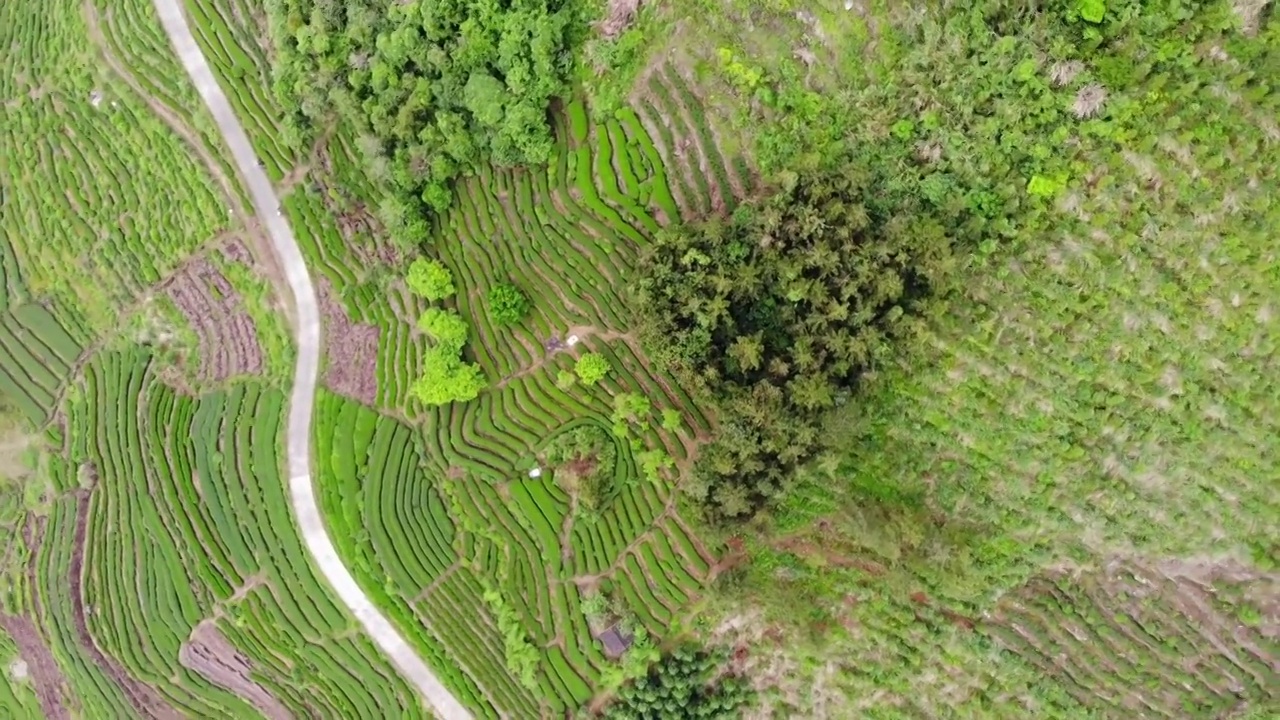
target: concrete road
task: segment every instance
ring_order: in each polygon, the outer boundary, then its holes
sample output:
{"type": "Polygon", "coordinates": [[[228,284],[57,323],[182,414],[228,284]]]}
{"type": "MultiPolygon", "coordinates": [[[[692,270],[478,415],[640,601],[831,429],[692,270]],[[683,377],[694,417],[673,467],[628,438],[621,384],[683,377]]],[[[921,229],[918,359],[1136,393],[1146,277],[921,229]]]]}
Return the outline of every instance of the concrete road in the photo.
{"type": "Polygon", "coordinates": [[[318,372],[321,332],[316,295],[304,260],[270,182],[258,164],[256,154],[194,38],[182,9],[182,0],[153,0],[166,32],[185,69],[211,113],[250,194],[256,214],[268,232],[270,241],[293,295],[297,324],[297,363],[292,387],[287,428],[287,459],[292,507],[305,543],[317,566],[345,605],[404,676],[417,688],[438,716],[446,720],[470,720],[471,716],[361,589],[341,561],[327,533],[314,492],[309,468],[311,425],[318,372]]]}

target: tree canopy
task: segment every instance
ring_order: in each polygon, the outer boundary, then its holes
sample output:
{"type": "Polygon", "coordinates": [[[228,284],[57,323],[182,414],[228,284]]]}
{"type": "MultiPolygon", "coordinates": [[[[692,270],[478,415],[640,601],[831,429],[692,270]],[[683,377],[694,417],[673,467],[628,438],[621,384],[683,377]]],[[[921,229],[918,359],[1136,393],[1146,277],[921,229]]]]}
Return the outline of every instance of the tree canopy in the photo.
{"type": "Polygon", "coordinates": [[[783,178],[781,188],[765,201],[745,205],[727,221],[715,220],[659,233],[643,260],[637,303],[641,333],[654,358],[669,365],[718,401],[721,427],[716,440],[701,455],[688,488],[715,518],[749,515],[783,490],[795,466],[811,458],[818,445],[821,413],[846,400],[861,374],[889,351],[951,267],[950,238],[938,222],[913,210],[883,215],[870,209],[868,179],[851,163],[839,169],[783,178]]]}
{"type": "Polygon", "coordinates": [[[423,403],[435,405],[468,401],[476,398],[486,385],[484,375],[477,364],[464,362],[461,354],[468,337],[468,330],[465,320],[454,311],[432,307],[427,309],[419,319],[418,325],[432,339],[432,345],[425,353],[423,362],[424,368],[423,373],[410,387],[410,394],[423,403]]]}
{"type": "Polygon", "coordinates": [[[424,258],[417,258],[410,265],[406,279],[406,283],[411,291],[432,301],[440,300],[452,296],[456,291],[451,271],[441,262],[424,258]]]}
{"type": "Polygon", "coordinates": [[[578,377],[584,385],[591,386],[606,376],[611,368],[608,360],[598,353],[588,352],[577,359],[574,370],[578,377]]]}
{"type": "Polygon", "coordinates": [[[426,212],[446,208],[450,201],[449,182],[461,171],[486,157],[502,164],[546,162],[554,144],[545,118],[550,99],[564,93],[573,55],[568,51],[574,5],[563,0],[447,0],[383,2],[379,0],[275,0],[269,4],[277,52],[276,92],[296,113],[291,122],[305,128],[334,112],[357,127],[369,172],[389,193],[382,207],[383,218],[397,239],[412,245],[427,236],[426,212]]]}
{"type": "Polygon", "coordinates": [[[732,674],[719,675],[718,671],[728,658],[723,651],[711,652],[684,645],[666,655],[650,667],[647,674],[624,686],[602,715],[607,720],[726,720],[740,716],[743,708],[754,700],[754,692],[744,679],[732,674]]]}
{"type": "Polygon", "coordinates": [[[494,322],[500,325],[513,325],[519,322],[527,315],[531,308],[531,304],[528,298],[516,285],[509,283],[502,283],[491,287],[487,294],[488,312],[494,322]]]}

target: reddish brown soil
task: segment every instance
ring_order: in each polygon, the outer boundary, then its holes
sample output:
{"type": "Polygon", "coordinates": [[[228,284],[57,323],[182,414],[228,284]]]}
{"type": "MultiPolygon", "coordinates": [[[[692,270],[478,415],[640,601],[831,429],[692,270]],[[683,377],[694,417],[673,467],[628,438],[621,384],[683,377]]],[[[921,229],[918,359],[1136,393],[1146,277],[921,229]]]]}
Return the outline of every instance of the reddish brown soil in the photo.
{"type": "Polygon", "coordinates": [[[180,720],[182,716],[151,688],[130,676],[115,660],[108,657],[99,649],[89,632],[83,598],[83,573],[84,549],[89,507],[89,492],[81,490],[76,492],[77,508],[73,550],[68,575],[74,623],[79,642],[94,663],[104,671],[120,689],[137,712],[144,717],[162,720],[180,720]]]}
{"type": "Polygon", "coordinates": [[[196,378],[203,382],[219,382],[235,376],[259,374],[263,369],[263,356],[254,324],[237,293],[228,280],[206,258],[195,258],[162,285],[166,292],[194,329],[199,343],[199,365],[196,378]]]}
{"type": "Polygon", "coordinates": [[[317,284],[325,336],[324,343],[327,358],[324,374],[324,384],[335,393],[368,405],[374,404],[377,393],[377,378],[376,369],[379,334],[379,328],[373,325],[352,322],[341,302],[336,299],[327,280],[321,277],[317,284]]]}
{"type": "Polygon", "coordinates": [[[883,575],[887,570],[878,563],[869,560],[843,555],[829,548],[821,547],[814,542],[797,538],[789,538],[774,544],[779,548],[802,558],[813,557],[821,558],[826,565],[839,568],[857,568],[870,575],[875,576],[883,575]]]}
{"type": "Polygon", "coordinates": [[[25,617],[0,614],[0,624],[16,643],[21,657],[25,663],[45,717],[54,720],[68,719],[72,717],[68,705],[69,692],[64,679],[51,653],[34,623],[25,617]]]}
{"type": "Polygon", "coordinates": [[[292,717],[287,708],[267,690],[251,679],[253,669],[249,660],[241,654],[222,635],[212,621],[207,620],[196,626],[187,642],[182,645],[179,654],[179,661],[183,666],[204,677],[212,683],[231,692],[257,708],[268,720],[288,720],[292,717]]]}
{"type": "Polygon", "coordinates": [[[606,12],[606,16],[598,25],[599,31],[604,38],[612,40],[616,38],[629,26],[641,4],[642,0],[610,0],[606,12]]]}

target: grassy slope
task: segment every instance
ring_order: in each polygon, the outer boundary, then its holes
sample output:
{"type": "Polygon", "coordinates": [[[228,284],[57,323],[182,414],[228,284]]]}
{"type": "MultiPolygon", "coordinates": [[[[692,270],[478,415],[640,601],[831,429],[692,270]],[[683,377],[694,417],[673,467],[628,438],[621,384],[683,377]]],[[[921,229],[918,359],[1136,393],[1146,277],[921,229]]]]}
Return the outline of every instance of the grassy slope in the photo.
{"type": "MultiPolygon", "coordinates": [[[[1264,15],[1248,35],[1229,6],[1109,8],[1100,44],[1064,3],[1034,14],[988,2],[976,13],[886,7],[882,4],[692,4],[642,17],[636,33],[662,34],[711,89],[709,102],[748,139],[765,169],[802,165],[846,145],[885,177],[885,194],[919,192],[952,210],[974,247],[947,316],[931,320],[897,366],[876,369],[859,404],[832,420],[833,448],[787,504],[744,536],[750,561],[727,588],[727,637],[749,637],[794,614],[798,595],[810,611],[801,623],[779,623],[787,650],[758,652],[752,667],[781,688],[765,705],[790,702],[809,713],[843,717],[851,704],[868,715],[1013,717],[1029,711],[1070,718],[1128,702],[1093,691],[1090,678],[1038,671],[1023,654],[998,651],[987,617],[1001,596],[1042,573],[1068,571],[1099,578],[1106,563],[1127,556],[1171,575],[1192,556],[1242,570],[1253,585],[1274,580],[1277,534],[1275,328],[1279,282],[1272,233],[1280,218],[1274,199],[1277,97],[1262,79],[1275,73],[1278,23],[1264,15]],[[1046,199],[1025,191],[1035,176],[1062,184],[1046,199]],[[1092,118],[1084,110],[1099,86],[1107,96],[1092,118]],[[741,68],[764,71],[755,88],[741,80],[741,68]],[[811,67],[791,55],[802,49],[814,53],[811,67]],[[799,662],[804,672],[783,678],[787,662],[799,662]]],[[[1210,712],[1232,707],[1264,713],[1278,698],[1273,684],[1223,699],[1207,688],[1152,695],[1148,713],[1210,712]]],[[[1269,617],[1244,598],[1216,609],[1223,618],[1244,617],[1246,637],[1269,617]]],[[[1067,599],[1045,625],[1053,628],[1090,609],[1067,599]]],[[[1148,662],[1157,688],[1171,684],[1167,657],[1148,662]]],[[[1121,641],[1112,652],[1158,658],[1137,642],[1121,641]]],[[[1177,618],[1176,597],[1153,601],[1177,618]]]]}

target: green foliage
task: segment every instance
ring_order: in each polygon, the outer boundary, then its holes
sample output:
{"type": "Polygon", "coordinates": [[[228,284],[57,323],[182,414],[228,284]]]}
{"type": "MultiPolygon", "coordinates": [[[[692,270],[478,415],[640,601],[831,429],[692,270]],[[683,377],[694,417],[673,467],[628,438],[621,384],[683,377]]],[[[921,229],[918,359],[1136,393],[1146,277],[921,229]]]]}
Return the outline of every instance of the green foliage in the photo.
{"type": "Polygon", "coordinates": [[[437,301],[451,296],[455,293],[456,289],[451,271],[442,263],[436,260],[421,258],[416,258],[411,264],[406,279],[406,283],[411,291],[432,301],[437,301]]]}
{"type": "Polygon", "coordinates": [[[1040,175],[1035,175],[1029,180],[1027,188],[1028,194],[1039,197],[1047,198],[1051,198],[1057,195],[1066,187],[1066,183],[1060,180],[1048,178],[1040,175]]]}
{"type": "Polygon", "coordinates": [[[610,371],[611,367],[608,361],[602,354],[587,352],[578,358],[575,364],[574,371],[582,383],[587,386],[591,386],[603,379],[610,371]]]}
{"type": "Polygon", "coordinates": [[[461,354],[469,335],[467,324],[456,311],[432,307],[427,309],[419,319],[418,326],[431,338],[433,345],[426,352],[423,360],[424,372],[410,387],[410,395],[427,405],[436,405],[474,400],[487,384],[478,364],[463,362],[461,354]]]}
{"type": "Polygon", "coordinates": [[[599,623],[606,620],[610,611],[608,598],[603,592],[594,592],[587,595],[582,599],[581,608],[582,612],[587,619],[594,623],[599,623]]]}
{"type": "Polygon", "coordinates": [[[425,332],[435,342],[437,346],[451,354],[457,354],[461,352],[467,341],[469,332],[466,322],[456,311],[430,307],[420,317],[418,321],[418,327],[425,332]]]}
{"type": "Polygon", "coordinates": [[[645,396],[634,393],[622,393],[614,397],[614,409],[611,415],[612,426],[614,435],[621,438],[630,438],[633,425],[642,434],[648,430],[650,426],[648,420],[652,408],[651,401],[645,396]]]}
{"type": "Polygon", "coordinates": [[[483,593],[482,597],[494,615],[504,642],[504,653],[508,668],[519,680],[522,685],[531,690],[537,690],[536,674],[541,655],[537,648],[530,642],[522,624],[519,613],[508,605],[500,593],[493,589],[486,589],[483,593]]]}
{"type": "Polygon", "coordinates": [[[1105,16],[1106,10],[1106,5],[1105,0],[1078,0],[1076,8],[1081,18],[1089,22],[1097,24],[1102,22],[1105,16]]]}
{"type": "Polygon", "coordinates": [[[598,511],[610,489],[616,462],[616,449],[614,443],[605,432],[595,425],[585,425],[557,435],[544,449],[543,454],[548,464],[555,468],[555,479],[569,492],[576,493],[580,506],[589,513],[598,511]]]}
{"type": "MultiPolygon", "coordinates": [[[[1275,561],[1274,503],[1266,499],[1278,470],[1258,418],[1275,412],[1276,380],[1256,363],[1227,360],[1270,331],[1277,291],[1272,227],[1277,226],[1275,123],[1280,101],[1273,81],[1280,57],[1280,15],[1243,10],[1243,3],[1111,0],[1101,5],[1069,0],[1039,6],[984,0],[974,3],[871,7],[812,72],[782,55],[761,59],[776,84],[777,106],[742,109],[735,120],[755,138],[755,158],[766,174],[817,167],[825,157],[851,151],[876,179],[877,203],[889,209],[906,199],[924,203],[954,233],[962,263],[946,313],[931,317],[900,357],[878,363],[820,430],[829,449],[802,468],[785,496],[744,533],[746,564],[716,583],[732,617],[763,607],[769,627],[792,628],[780,644],[797,677],[769,697],[803,698],[798,708],[779,702],[772,716],[816,717],[815,676],[839,678],[822,693],[821,704],[870,717],[920,716],[1082,718],[1113,714],[1118,685],[1151,689],[1155,715],[1211,718],[1271,698],[1260,687],[1219,695],[1175,663],[1181,655],[1240,655],[1242,645],[1211,649],[1196,633],[1203,620],[1165,605],[1154,622],[1127,615],[1152,603],[1165,578],[1143,581],[1143,603],[1096,607],[1097,584],[1078,591],[1089,568],[1110,567],[1117,557],[1184,558],[1233,554],[1255,574],[1275,561]],[[1227,498],[1189,479],[1206,477],[1231,490],[1227,498]],[[1020,615],[996,598],[1017,597],[1020,615]]],[[[724,16],[676,18],[697,38],[712,24],[754,48],[762,39],[724,16]]],[[[801,33],[803,23],[773,18],[801,33]]]]}
{"type": "Polygon", "coordinates": [[[557,370],[555,385],[562,390],[567,390],[577,383],[577,376],[572,370],[564,369],[557,370]]]}
{"type": "Polygon", "coordinates": [[[531,304],[527,296],[514,284],[503,283],[494,286],[487,292],[488,312],[494,322],[500,325],[513,325],[524,319],[531,309],[531,304]]]}
{"type": "Polygon", "coordinates": [[[660,483],[662,479],[662,472],[674,468],[674,461],[664,450],[654,448],[637,452],[637,460],[640,466],[642,476],[647,480],[656,484],[660,483]]]}
{"type": "Polygon", "coordinates": [[[410,395],[427,405],[439,405],[454,402],[465,402],[475,399],[487,384],[480,367],[474,363],[463,362],[456,353],[450,353],[444,347],[434,347],[427,351],[424,360],[424,372],[410,387],[410,395]]]}
{"type": "Polygon", "coordinates": [[[743,709],[753,701],[754,693],[744,679],[732,674],[721,674],[720,670],[727,659],[727,653],[718,650],[714,652],[683,646],[662,657],[643,677],[623,687],[602,715],[607,720],[629,720],[639,718],[658,720],[677,720],[728,719],[739,717],[743,709]]]}
{"type": "Polygon", "coordinates": [[[478,3],[460,0],[385,3],[374,0],[314,4],[309,0],[280,0],[271,4],[272,27],[278,58],[275,76],[277,94],[295,114],[294,120],[320,127],[332,113],[355,126],[368,141],[362,143],[369,174],[389,193],[381,213],[397,240],[408,246],[423,241],[430,231],[424,214],[445,209],[450,201],[449,184],[463,169],[489,158],[501,164],[542,163],[550,159],[553,143],[545,117],[551,98],[565,94],[571,56],[568,50],[576,5],[562,0],[516,0],[500,3],[478,3]]]}
{"type": "Polygon", "coordinates": [[[688,381],[709,390],[718,401],[723,426],[715,442],[701,455],[688,490],[717,518],[746,516],[782,493],[796,467],[812,457],[818,443],[821,414],[844,400],[868,365],[890,356],[894,340],[911,332],[911,318],[927,307],[931,293],[948,280],[951,240],[936,221],[906,206],[880,214],[864,198],[875,189],[852,163],[839,169],[785,179],[784,186],[766,202],[741,208],[727,224],[718,220],[659,234],[643,261],[638,293],[639,327],[652,356],[675,368],[688,381]]]}

